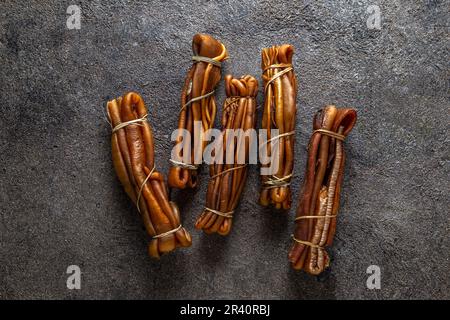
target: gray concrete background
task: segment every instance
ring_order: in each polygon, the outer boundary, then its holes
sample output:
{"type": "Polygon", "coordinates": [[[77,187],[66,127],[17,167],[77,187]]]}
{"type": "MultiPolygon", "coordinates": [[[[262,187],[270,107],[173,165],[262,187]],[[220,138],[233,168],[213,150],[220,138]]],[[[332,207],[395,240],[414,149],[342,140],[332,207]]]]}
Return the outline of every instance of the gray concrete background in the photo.
{"type": "MultiPolygon", "coordinates": [[[[148,2],[144,1],[7,1],[0,3],[0,298],[150,298],[213,298],[337,299],[450,298],[449,264],[449,158],[448,145],[449,113],[449,1],[193,1],[148,2]],[[173,197],[181,206],[184,224],[193,235],[193,247],[179,250],[155,262],[146,256],[147,239],[136,210],[124,193],[114,173],[110,157],[109,127],[102,111],[107,100],[132,90],[142,93],[150,110],[150,121],[154,128],[158,169],[167,173],[171,143],[168,138],[177,122],[180,90],[187,69],[191,64],[191,38],[197,32],[210,33],[222,41],[229,49],[230,59],[224,66],[224,73],[260,75],[260,49],[273,44],[292,43],[296,48],[294,63],[299,82],[295,177],[293,189],[296,199],[302,180],[312,116],[319,107],[329,103],[357,108],[359,119],[346,144],[348,155],[337,234],[331,251],[332,267],[327,273],[317,278],[291,270],[287,260],[295,208],[288,213],[272,212],[257,205],[259,183],[257,167],[253,167],[230,235],[226,238],[203,235],[192,227],[205,201],[207,170],[202,171],[200,188],[193,192],[173,192],[173,197]],[[80,265],[82,272],[82,290],[69,291],[66,287],[66,267],[73,264],[80,265]],[[79,4],[82,10],[81,30],[67,30],[66,10],[69,4],[79,4]],[[382,274],[382,290],[366,289],[367,267],[373,264],[380,266],[382,274]],[[368,5],[379,4],[382,17],[381,30],[369,30],[366,25],[368,5]]],[[[222,83],[217,90],[220,106],[224,96],[222,83]]]]}

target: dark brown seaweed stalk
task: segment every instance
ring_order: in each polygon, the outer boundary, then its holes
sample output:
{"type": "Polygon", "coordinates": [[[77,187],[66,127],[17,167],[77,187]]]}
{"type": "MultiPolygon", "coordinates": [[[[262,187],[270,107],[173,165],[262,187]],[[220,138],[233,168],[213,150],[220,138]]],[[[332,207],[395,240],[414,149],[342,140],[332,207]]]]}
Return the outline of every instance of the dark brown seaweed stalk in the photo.
{"type": "Polygon", "coordinates": [[[162,174],[156,171],[154,164],[154,147],[152,130],[147,120],[147,109],[141,97],[136,93],[131,92],[123,96],[108,102],[107,107],[107,114],[113,128],[111,140],[113,164],[118,177],[128,195],[137,206],[148,234],[152,237],[147,249],[151,257],[159,258],[162,253],[170,252],[177,247],[187,247],[191,245],[191,235],[181,226],[180,215],[177,205],[169,200],[167,187],[162,174]]]}
{"type": "Polygon", "coordinates": [[[292,58],[294,51],[293,45],[283,45],[270,47],[262,50],[262,64],[265,96],[262,128],[267,130],[268,143],[265,144],[267,155],[271,156],[271,147],[273,143],[278,150],[278,169],[276,173],[271,175],[261,175],[262,183],[262,187],[260,197],[260,203],[265,206],[272,204],[278,209],[289,209],[291,205],[291,198],[290,183],[293,171],[294,155],[294,135],[296,116],[296,94],[297,90],[296,79],[292,65],[292,58]],[[278,129],[278,135],[272,133],[272,129],[278,129]]]}
{"type": "Polygon", "coordinates": [[[221,62],[228,58],[227,52],[225,46],[217,40],[208,35],[202,34],[198,34],[194,36],[192,44],[194,54],[193,59],[194,63],[187,74],[181,96],[181,107],[178,125],[178,129],[184,129],[189,132],[191,139],[186,139],[181,131],[178,135],[175,144],[183,144],[183,150],[190,150],[190,155],[184,155],[182,151],[169,160],[172,164],[168,176],[168,183],[170,187],[182,189],[187,187],[194,188],[197,183],[197,172],[198,164],[194,161],[197,153],[197,158],[201,162],[201,157],[205,144],[202,140],[202,135],[201,130],[194,132],[194,126],[195,122],[201,123],[201,127],[205,131],[211,128],[214,122],[216,114],[216,106],[214,90],[221,78],[221,62]],[[194,150],[195,142],[193,141],[197,141],[199,147],[194,150]],[[188,163],[182,159],[188,156],[188,163]]]}
{"type": "Polygon", "coordinates": [[[316,113],[313,124],[313,131],[309,145],[307,166],[296,217],[296,228],[293,236],[294,244],[288,255],[294,269],[302,269],[311,274],[316,275],[321,273],[329,264],[329,257],[324,247],[332,245],[336,227],[336,218],[338,212],[342,180],[344,169],[345,155],[342,142],[352,129],[356,121],[356,110],[346,108],[338,109],[334,106],[330,105],[316,113]]]}
{"type": "Polygon", "coordinates": [[[219,148],[220,152],[215,153],[215,164],[210,165],[210,180],[208,185],[206,201],[206,206],[196,223],[196,229],[202,229],[207,233],[212,233],[216,232],[222,235],[227,235],[231,230],[233,214],[237,206],[246,181],[247,171],[247,163],[249,159],[249,153],[251,141],[244,136],[248,129],[255,129],[256,109],[256,102],[255,98],[258,90],[258,84],[256,79],[249,75],[236,79],[229,74],[225,79],[227,99],[225,100],[222,118],[222,128],[221,143],[219,148]],[[241,129],[242,136],[228,136],[230,134],[230,129],[236,130],[241,129]],[[233,163],[227,163],[226,158],[227,152],[233,155],[233,163]],[[218,161],[220,156],[222,161],[218,161]]]}

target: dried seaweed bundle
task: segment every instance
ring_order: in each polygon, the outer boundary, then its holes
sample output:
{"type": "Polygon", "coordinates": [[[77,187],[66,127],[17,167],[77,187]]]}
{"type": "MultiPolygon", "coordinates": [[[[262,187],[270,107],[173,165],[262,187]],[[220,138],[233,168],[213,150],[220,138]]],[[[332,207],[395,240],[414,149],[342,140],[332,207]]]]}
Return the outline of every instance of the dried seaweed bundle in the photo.
{"type": "Polygon", "coordinates": [[[230,74],[225,78],[226,86],[226,93],[227,97],[224,103],[222,119],[222,128],[221,143],[218,151],[214,157],[221,157],[220,160],[215,158],[215,164],[210,165],[210,180],[208,185],[206,201],[206,206],[196,223],[196,228],[202,229],[207,233],[212,233],[216,232],[222,235],[227,235],[231,230],[233,214],[243,190],[245,184],[247,173],[247,164],[249,157],[249,152],[251,141],[250,134],[247,139],[244,134],[247,130],[255,128],[256,110],[256,102],[255,98],[258,90],[258,84],[256,79],[249,75],[243,77],[239,79],[233,78],[230,74]],[[233,164],[227,164],[226,158],[228,152],[233,155],[233,164]],[[233,135],[241,128],[241,135],[233,135]],[[232,133],[230,129],[234,130],[232,133]]]}
{"type": "Polygon", "coordinates": [[[205,144],[202,140],[202,131],[195,132],[194,127],[195,122],[201,122],[202,129],[205,131],[211,128],[214,122],[216,114],[216,105],[214,91],[221,77],[221,62],[228,58],[227,53],[224,45],[209,35],[198,34],[193,37],[192,47],[194,55],[192,59],[194,63],[187,74],[181,96],[181,109],[178,124],[178,128],[187,130],[190,134],[191,139],[187,139],[183,137],[183,133],[179,132],[175,142],[176,144],[183,143],[183,150],[189,150],[190,154],[183,154],[181,152],[170,159],[172,165],[169,172],[168,179],[168,183],[170,187],[182,189],[187,187],[192,188],[197,185],[197,172],[198,164],[193,160],[201,158],[205,144]],[[195,145],[195,139],[199,144],[199,148],[194,149],[195,145]],[[187,162],[182,159],[188,158],[187,162]]]}
{"type": "Polygon", "coordinates": [[[113,163],[118,177],[128,195],[137,206],[147,231],[152,238],[148,246],[150,256],[159,258],[162,253],[170,252],[177,247],[187,247],[191,245],[191,236],[181,225],[179,211],[177,205],[169,200],[167,187],[162,174],[156,171],[154,163],[154,146],[152,130],[147,120],[147,109],[141,97],[136,93],[132,92],[108,102],[107,107],[108,117],[113,128],[111,138],[113,163]]]}
{"type": "Polygon", "coordinates": [[[278,209],[289,209],[291,205],[291,198],[290,183],[293,171],[294,155],[294,135],[296,115],[296,95],[297,89],[296,80],[292,65],[292,58],[294,51],[293,45],[284,45],[270,47],[262,50],[262,64],[265,96],[262,128],[267,130],[267,143],[262,147],[266,148],[267,155],[271,157],[271,152],[272,144],[276,144],[275,148],[278,148],[278,170],[275,174],[269,175],[261,175],[262,183],[262,187],[260,197],[260,203],[265,206],[272,204],[278,209]],[[272,135],[272,129],[278,129],[278,135],[272,135]]]}
{"type": "Polygon", "coordinates": [[[336,219],[338,211],[342,180],[344,171],[345,155],[342,142],[352,129],[356,121],[356,110],[346,108],[338,109],[334,106],[328,106],[316,113],[313,123],[313,131],[309,145],[307,166],[305,176],[305,180],[302,190],[296,216],[296,226],[293,238],[295,242],[289,254],[289,258],[294,269],[302,269],[311,274],[320,274],[329,264],[329,257],[324,247],[332,245],[336,227],[336,219]]]}

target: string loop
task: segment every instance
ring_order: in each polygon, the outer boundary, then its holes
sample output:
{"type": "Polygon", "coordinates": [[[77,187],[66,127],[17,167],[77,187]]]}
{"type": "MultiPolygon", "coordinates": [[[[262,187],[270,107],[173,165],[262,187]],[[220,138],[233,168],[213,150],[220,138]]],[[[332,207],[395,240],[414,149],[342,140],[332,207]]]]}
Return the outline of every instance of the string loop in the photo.
{"type": "Polygon", "coordinates": [[[153,236],[152,239],[162,238],[163,237],[167,236],[176,232],[182,228],[182,225],[181,224],[176,228],[163,233],[153,236]]]}
{"type": "Polygon", "coordinates": [[[155,169],[155,166],[153,166],[153,167],[141,185],[139,190],[137,199],[136,203],[139,213],[141,213],[140,208],[140,207],[139,203],[140,199],[143,189],[143,188],[151,176],[155,169]]]}
{"type": "Polygon", "coordinates": [[[291,64],[272,64],[265,68],[263,72],[265,72],[269,69],[274,68],[279,68],[283,69],[275,74],[269,79],[265,85],[265,91],[266,91],[268,86],[274,81],[278,78],[287,73],[293,70],[293,68],[291,64]]]}
{"type": "Polygon", "coordinates": [[[140,118],[132,120],[125,122],[123,122],[119,124],[112,129],[112,134],[116,133],[119,130],[129,125],[134,124],[139,125],[143,125],[138,123],[147,121],[147,118],[148,114],[146,114],[141,118],[140,118]]]}
{"type": "Polygon", "coordinates": [[[325,129],[317,129],[313,131],[312,135],[319,133],[326,135],[339,140],[344,141],[346,137],[344,137],[346,136],[341,134],[325,129]]]}
{"type": "Polygon", "coordinates": [[[325,250],[324,247],[323,247],[319,245],[314,244],[310,242],[297,239],[292,233],[291,237],[292,235],[293,240],[297,242],[298,243],[314,248],[320,249],[321,250],[325,250]]]}
{"type": "Polygon", "coordinates": [[[171,159],[169,159],[169,162],[175,167],[179,167],[185,169],[192,170],[196,170],[198,169],[198,165],[189,164],[182,162],[171,159]]]}
{"type": "Polygon", "coordinates": [[[216,174],[210,177],[210,179],[213,179],[228,172],[239,169],[243,168],[247,166],[247,164],[245,164],[235,167],[230,168],[216,174]]]}
{"type": "Polygon", "coordinates": [[[295,131],[291,131],[281,134],[278,135],[269,139],[261,144],[260,147],[261,148],[268,144],[270,142],[275,140],[286,136],[290,136],[295,134],[295,131]]]}
{"type": "Polygon", "coordinates": [[[212,90],[212,91],[208,93],[191,99],[181,107],[180,112],[184,110],[185,108],[189,106],[194,102],[204,99],[214,94],[215,92],[215,90],[212,90]]]}
{"type": "Polygon", "coordinates": [[[288,175],[281,178],[277,177],[274,175],[269,176],[267,180],[263,182],[264,186],[263,188],[265,189],[269,189],[281,187],[285,187],[289,186],[291,182],[286,180],[290,180],[293,174],[292,173],[288,175]]]}
{"type": "Polygon", "coordinates": [[[205,210],[209,211],[223,217],[228,218],[232,218],[233,216],[234,210],[232,211],[227,212],[223,212],[206,207],[205,206],[205,210]]]}
{"type": "Polygon", "coordinates": [[[205,62],[209,64],[211,64],[220,68],[221,66],[221,62],[208,57],[196,55],[192,57],[192,60],[196,62],[205,62]]]}

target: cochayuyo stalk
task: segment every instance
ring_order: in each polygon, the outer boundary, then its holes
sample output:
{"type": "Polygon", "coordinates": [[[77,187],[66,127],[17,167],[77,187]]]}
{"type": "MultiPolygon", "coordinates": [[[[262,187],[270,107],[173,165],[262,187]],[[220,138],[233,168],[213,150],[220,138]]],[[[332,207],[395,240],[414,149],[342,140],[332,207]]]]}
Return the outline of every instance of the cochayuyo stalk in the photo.
{"type": "MultiPolygon", "coordinates": [[[[292,64],[292,58],[294,51],[293,46],[285,44],[281,46],[275,46],[263,49],[262,54],[262,64],[265,96],[263,117],[262,122],[262,128],[267,130],[267,142],[260,148],[266,148],[266,153],[270,158],[272,145],[274,143],[274,148],[278,148],[278,170],[275,174],[269,175],[261,175],[262,183],[262,187],[260,197],[260,203],[265,206],[272,204],[278,209],[289,209],[291,205],[291,197],[290,184],[293,171],[294,155],[294,139],[296,116],[296,96],[297,88],[296,79],[292,64]],[[271,129],[279,129],[278,134],[274,135],[271,129]]],[[[269,167],[269,165],[263,165],[263,167],[269,167]]]]}
{"type": "Polygon", "coordinates": [[[148,246],[148,252],[150,256],[159,258],[161,254],[171,251],[178,247],[187,247],[191,245],[191,235],[181,226],[179,209],[175,203],[169,200],[167,187],[164,181],[163,175],[156,170],[154,162],[154,146],[152,130],[147,120],[147,109],[142,98],[137,93],[131,92],[123,96],[108,102],[107,107],[107,114],[113,129],[111,139],[113,164],[118,177],[128,195],[136,205],[141,216],[147,232],[152,238],[148,246]]]}
{"type": "Polygon", "coordinates": [[[320,274],[329,264],[329,257],[324,247],[332,245],[336,227],[336,219],[339,206],[341,186],[344,170],[345,155],[343,145],[343,141],[352,129],[356,121],[356,110],[347,108],[340,108],[330,105],[316,113],[313,123],[313,132],[310,140],[305,178],[296,215],[296,228],[293,236],[294,242],[289,254],[289,259],[294,269],[302,269],[308,273],[315,275],[320,274]]]}
{"type": "Polygon", "coordinates": [[[205,145],[202,138],[202,133],[200,129],[194,136],[194,122],[201,122],[203,131],[210,129],[213,125],[216,115],[215,88],[220,80],[221,76],[221,62],[228,58],[227,51],[224,45],[209,35],[202,34],[198,34],[193,37],[192,47],[194,56],[192,58],[193,64],[187,74],[181,96],[181,107],[178,124],[178,128],[187,130],[190,134],[191,139],[186,139],[180,129],[180,131],[176,139],[175,144],[182,144],[184,150],[190,150],[190,154],[186,155],[181,151],[170,159],[171,166],[168,177],[168,183],[170,187],[182,189],[187,187],[194,188],[197,184],[197,171],[198,165],[193,159],[202,159],[202,155],[205,145]],[[194,148],[197,144],[200,147],[194,148]],[[187,158],[187,162],[182,160],[187,158]]]}
{"type": "Polygon", "coordinates": [[[249,151],[251,143],[250,137],[244,135],[236,137],[229,129],[236,130],[241,129],[245,134],[246,130],[255,129],[256,109],[256,97],[258,89],[258,81],[249,74],[238,79],[228,74],[225,79],[225,85],[227,98],[224,103],[222,118],[222,129],[221,142],[215,157],[222,157],[214,160],[214,164],[210,166],[210,180],[208,185],[205,209],[196,222],[196,228],[203,229],[207,234],[216,232],[222,235],[227,235],[231,230],[233,214],[243,191],[247,175],[247,164],[249,160],[249,151]],[[227,164],[227,152],[233,155],[233,163],[227,164]]]}

